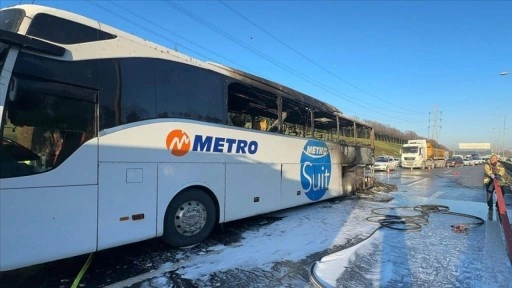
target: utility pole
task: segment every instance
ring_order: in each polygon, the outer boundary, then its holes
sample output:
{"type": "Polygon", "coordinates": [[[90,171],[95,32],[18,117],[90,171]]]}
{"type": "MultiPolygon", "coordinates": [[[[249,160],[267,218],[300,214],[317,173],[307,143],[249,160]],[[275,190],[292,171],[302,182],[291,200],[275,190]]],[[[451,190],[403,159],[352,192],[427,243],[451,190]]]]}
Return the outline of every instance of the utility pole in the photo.
{"type": "MultiPolygon", "coordinates": [[[[505,145],[506,129],[506,120],[507,116],[511,116],[512,114],[500,115],[498,112],[497,116],[503,116],[503,127],[502,144],[502,156],[505,157],[505,153],[506,149],[505,145]]],[[[510,73],[506,71],[500,73],[500,76],[508,76],[510,73]]]]}
{"type": "Polygon", "coordinates": [[[503,116],[503,131],[502,146],[503,152],[502,150],[503,154],[502,152],[503,161],[505,158],[505,153],[506,149],[505,145],[506,127],[506,119],[508,115],[504,115],[506,116],[503,116]]]}
{"type": "Polygon", "coordinates": [[[428,137],[429,137],[434,140],[438,143],[439,134],[439,130],[442,128],[441,124],[442,120],[441,115],[442,115],[442,111],[440,111],[438,106],[436,104],[433,108],[433,112],[429,112],[429,125],[428,129],[429,133],[428,137]],[[432,135],[430,135],[430,128],[432,127],[432,135]],[[433,122],[432,126],[430,124],[432,119],[432,123],[433,122]]]}
{"type": "MultiPolygon", "coordinates": [[[[501,134],[500,132],[500,137],[499,137],[501,141],[499,141],[501,145],[502,158],[503,157],[505,157],[505,153],[507,149],[506,150],[505,139],[507,134],[506,133],[506,120],[508,116],[512,116],[512,114],[507,114],[495,113],[492,115],[498,116],[502,116],[503,118],[503,130],[501,134]]],[[[498,151],[498,156],[499,154],[499,149],[498,151]]]]}

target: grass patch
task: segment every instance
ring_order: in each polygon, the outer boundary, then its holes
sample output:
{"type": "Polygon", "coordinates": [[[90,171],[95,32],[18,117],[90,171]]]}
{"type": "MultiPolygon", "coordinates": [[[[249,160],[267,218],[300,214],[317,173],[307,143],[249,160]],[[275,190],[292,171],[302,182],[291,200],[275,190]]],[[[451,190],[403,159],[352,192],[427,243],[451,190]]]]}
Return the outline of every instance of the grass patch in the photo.
{"type": "Polygon", "coordinates": [[[388,155],[396,157],[400,157],[400,151],[402,147],[402,144],[391,143],[387,142],[379,141],[375,141],[375,155],[376,157],[382,155],[388,155]]]}

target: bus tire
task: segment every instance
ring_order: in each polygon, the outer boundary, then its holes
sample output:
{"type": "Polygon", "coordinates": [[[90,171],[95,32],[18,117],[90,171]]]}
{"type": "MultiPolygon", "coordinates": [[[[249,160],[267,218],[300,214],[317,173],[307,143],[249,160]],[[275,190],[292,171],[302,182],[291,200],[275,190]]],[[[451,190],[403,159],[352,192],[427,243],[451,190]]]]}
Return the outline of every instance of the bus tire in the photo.
{"type": "Polygon", "coordinates": [[[180,247],[184,247],[197,244],[206,239],[214,228],[216,221],[216,207],[211,197],[205,192],[196,188],[189,188],[179,193],[170,203],[165,214],[163,240],[171,246],[180,247]]]}

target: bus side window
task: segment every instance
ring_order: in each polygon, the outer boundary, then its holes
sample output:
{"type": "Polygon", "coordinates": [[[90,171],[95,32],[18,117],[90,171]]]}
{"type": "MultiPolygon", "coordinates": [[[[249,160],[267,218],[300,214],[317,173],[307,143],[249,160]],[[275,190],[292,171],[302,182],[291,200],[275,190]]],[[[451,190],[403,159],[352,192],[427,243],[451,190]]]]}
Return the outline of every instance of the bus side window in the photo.
{"type": "Polygon", "coordinates": [[[267,120],[265,118],[261,118],[259,121],[259,130],[263,131],[267,131],[267,120]]]}
{"type": "Polygon", "coordinates": [[[82,145],[82,137],[84,133],[80,132],[70,131],[65,131],[63,137],[61,148],[58,154],[55,158],[54,163],[55,167],[59,165],[65,160],[82,145]]]}
{"type": "Polygon", "coordinates": [[[252,121],[248,120],[250,121],[246,121],[243,127],[248,129],[252,129],[252,121]]]}
{"type": "Polygon", "coordinates": [[[229,116],[236,114],[243,116],[238,125],[233,117],[231,120],[234,126],[243,127],[249,129],[263,131],[268,131],[271,122],[277,118],[276,113],[278,110],[277,104],[278,98],[277,94],[267,90],[262,90],[261,88],[239,83],[232,83],[228,85],[228,106],[229,116]]]}
{"type": "Polygon", "coordinates": [[[260,121],[258,120],[253,120],[252,122],[252,126],[251,126],[253,130],[261,130],[260,125],[260,121]]]}
{"type": "Polygon", "coordinates": [[[63,144],[64,140],[61,133],[58,129],[54,129],[48,131],[44,133],[44,135],[46,142],[44,153],[46,156],[46,167],[55,167],[57,160],[62,149],[63,144]]]}
{"type": "Polygon", "coordinates": [[[245,126],[245,120],[243,115],[235,113],[229,113],[228,121],[228,125],[230,126],[243,127],[245,126]]]}
{"type": "MultiPolygon", "coordinates": [[[[275,119],[272,124],[268,130],[270,132],[279,132],[279,123],[279,119],[275,119]]],[[[287,116],[287,112],[282,112],[282,121],[284,122],[287,116]]],[[[282,132],[282,131],[280,132],[281,134],[282,132]]]]}
{"type": "Polygon", "coordinates": [[[13,159],[21,165],[28,165],[30,169],[14,169],[7,174],[2,173],[1,177],[16,177],[45,172],[56,167],[78,149],[82,133],[89,127],[95,127],[95,111],[96,91],[94,90],[66,84],[48,81],[17,77],[15,76],[12,81],[15,88],[9,96],[9,101],[7,106],[6,123],[3,128],[3,137],[8,139],[2,141],[1,150],[11,155],[6,155],[6,159],[13,159]]]}
{"type": "Polygon", "coordinates": [[[79,145],[81,146],[82,145],[86,142],[94,137],[94,132],[91,131],[92,128],[87,128],[86,131],[82,132],[80,136],[80,141],[79,145]]]}

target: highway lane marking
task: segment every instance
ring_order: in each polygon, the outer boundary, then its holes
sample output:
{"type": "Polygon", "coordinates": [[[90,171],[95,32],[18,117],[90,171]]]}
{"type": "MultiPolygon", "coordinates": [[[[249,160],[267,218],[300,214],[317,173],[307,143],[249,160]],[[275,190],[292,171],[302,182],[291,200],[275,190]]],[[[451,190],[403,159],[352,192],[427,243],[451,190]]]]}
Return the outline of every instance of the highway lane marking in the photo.
{"type": "Polygon", "coordinates": [[[451,175],[446,175],[449,176],[460,176],[460,174],[459,170],[453,169],[450,170],[442,172],[445,174],[447,174],[453,172],[451,175]]]}
{"type": "Polygon", "coordinates": [[[407,186],[411,186],[426,180],[429,178],[423,178],[423,179],[413,182],[414,183],[407,184],[407,186]]]}
{"type": "Polygon", "coordinates": [[[443,192],[437,191],[439,192],[434,193],[430,198],[429,196],[429,199],[433,199],[437,198],[443,194],[445,193],[443,192]]]}

